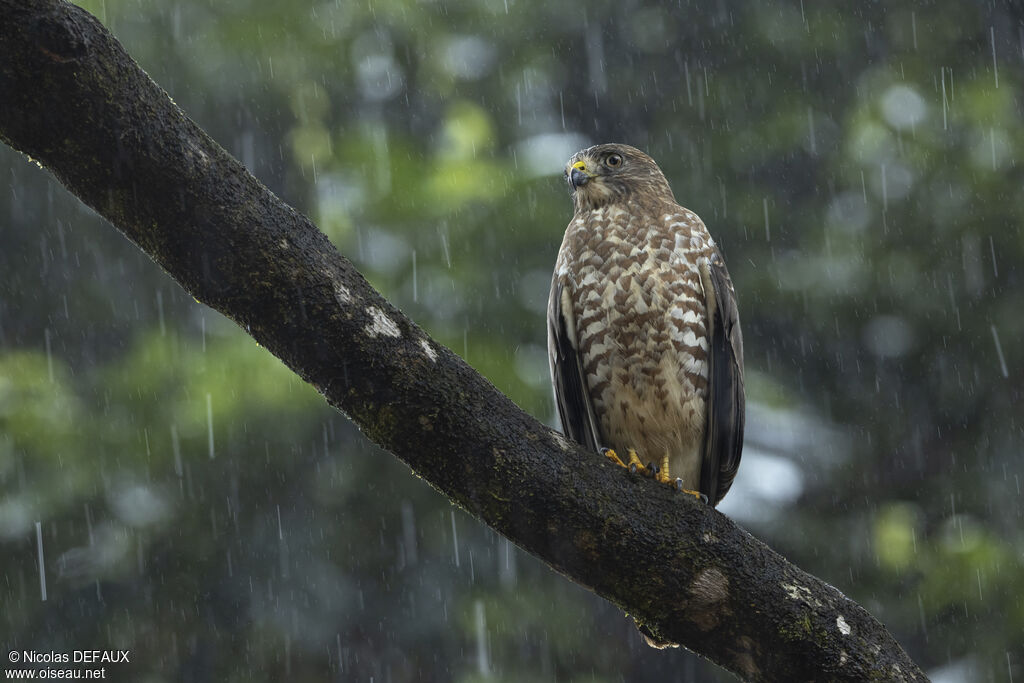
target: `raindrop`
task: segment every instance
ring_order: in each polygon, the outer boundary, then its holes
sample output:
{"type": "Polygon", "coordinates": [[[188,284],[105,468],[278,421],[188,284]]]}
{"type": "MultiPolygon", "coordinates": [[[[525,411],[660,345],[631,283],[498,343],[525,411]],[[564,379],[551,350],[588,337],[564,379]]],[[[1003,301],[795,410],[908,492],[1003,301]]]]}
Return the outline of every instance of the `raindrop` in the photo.
{"type": "Polygon", "coordinates": [[[89,540],[89,544],[91,547],[94,543],[94,534],[91,516],[91,511],[88,503],[85,503],[84,506],[85,517],[87,526],[87,532],[89,540]]]}
{"type": "Polygon", "coordinates": [[[991,156],[992,170],[995,171],[997,170],[997,159],[996,152],[995,135],[995,131],[994,127],[990,127],[990,142],[991,156]]]}
{"type": "Polygon", "coordinates": [[[443,225],[439,231],[439,234],[443,253],[446,265],[450,270],[451,266],[451,258],[447,234],[447,225],[443,225]]]}
{"type": "Polygon", "coordinates": [[[996,51],[994,31],[994,26],[990,26],[990,32],[993,68],[995,88],[999,89],[999,81],[998,68],[996,56],[996,51]]]}
{"type": "Polygon", "coordinates": [[[883,162],[881,165],[881,187],[883,206],[883,211],[887,210],[888,193],[887,189],[886,172],[886,166],[883,162]]]}
{"type": "Polygon", "coordinates": [[[483,602],[479,599],[475,601],[475,619],[477,643],[476,643],[478,671],[483,676],[489,676],[489,660],[486,635],[486,622],[483,602]]]}
{"type": "Polygon", "coordinates": [[[48,327],[44,331],[45,343],[45,347],[47,358],[48,375],[50,383],[54,383],[55,379],[54,374],[52,354],[51,343],[51,333],[48,327]]]}
{"type": "Polygon", "coordinates": [[[768,208],[768,202],[767,198],[763,198],[763,209],[765,228],[766,241],[770,241],[770,228],[768,208]]]}
{"type": "Polygon", "coordinates": [[[689,69],[688,62],[684,63],[684,67],[686,86],[688,98],[688,102],[689,106],[693,107],[693,100],[691,78],[689,69]]]}
{"type": "Polygon", "coordinates": [[[460,567],[460,562],[456,524],[454,512],[452,509],[451,514],[451,524],[455,566],[460,567]]]}
{"type": "Polygon", "coordinates": [[[998,278],[998,269],[996,260],[996,256],[994,248],[994,242],[991,234],[989,237],[990,247],[993,269],[994,278],[998,278]]]}
{"type": "Polygon", "coordinates": [[[809,106],[807,109],[807,117],[809,133],[809,150],[812,155],[817,155],[816,144],[816,140],[814,118],[812,110],[809,106]]]}
{"type": "Polygon", "coordinates": [[[212,414],[212,397],[209,391],[206,395],[206,405],[208,434],[208,444],[209,458],[213,460],[215,456],[214,445],[213,423],[212,414]]]}
{"type": "Polygon", "coordinates": [[[504,555],[503,561],[499,561],[499,578],[502,584],[506,587],[510,587],[514,585],[516,580],[516,572],[515,555],[513,545],[508,539],[502,538],[501,541],[502,554],[504,555]]]}
{"type": "Polygon", "coordinates": [[[945,81],[945,67],[940,67],[940,73],[943,113],[943,129],[948,131],[948,104],[945,81]]]}
{"type": "Polygon", "coordinates": [[[36,521],[35,524],[37,540],[37,547],[39,571],[41,595],[41,601],[47,601],[47,595],[43,543],[41,529],[41,521],[36,521]]]}
{"type": "Polygon", "coordinates": [[[517,118],[517,123],[520,127],[522,124],[522,106],[521,85],[517,83],[515,93],[516,91],[517,118]]]}
{"type": "Polygon", "coordinates": [[[166,327],[164,311],[162,291],[158,289],[156,293],[156,300],[158,312],[159,323],[161,336],[166,336],[166,327]]]}
{"type": "Polygon", "coordinates": [[[990,327],[999,361],[1003,377],[1008,378],[1008,369],[995,325],[993,323],[990,327]]]}
{"type": "Polygon", "coordinates": [[[179,479],[183,476],[183,472],[181,454],[180,443],[176,425],[171,425],[171,438],[175,472],[179,479]]]}

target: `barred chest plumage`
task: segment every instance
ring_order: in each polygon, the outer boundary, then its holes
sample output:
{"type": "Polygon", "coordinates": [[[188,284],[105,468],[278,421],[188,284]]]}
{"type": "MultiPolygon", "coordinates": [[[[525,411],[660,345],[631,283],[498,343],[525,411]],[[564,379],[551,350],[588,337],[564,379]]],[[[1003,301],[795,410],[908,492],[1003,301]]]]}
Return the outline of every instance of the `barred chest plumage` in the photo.
{"type": "Polygon", "coordinates": [[[668,454],[673,475],[681,477],[686,487],[697,487],[704,434],[708,373],[707,311],[699,268],[700,259],[710,257],[715,245],[702,221],[693,212],[653,213],[640,207],[611,205],[576,215],[566,232],[555,268],[570,286],[576,335],[588,389],[605,445],[618,450],[635,447],[643,459],[657,462],[668,454]]]}

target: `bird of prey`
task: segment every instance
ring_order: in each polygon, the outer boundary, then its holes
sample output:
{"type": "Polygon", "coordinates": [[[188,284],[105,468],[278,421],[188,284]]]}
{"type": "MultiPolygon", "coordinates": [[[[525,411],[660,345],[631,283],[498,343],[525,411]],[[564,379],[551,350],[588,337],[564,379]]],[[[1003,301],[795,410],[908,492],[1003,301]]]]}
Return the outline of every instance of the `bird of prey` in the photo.
{"type": "Polygon", "coordinates": [[[549,362],[559,415],[565,435],[623,466],[702,497],[715,506],[728,492],[739,466],[744,431],[744,399],[742,338],[733,286],[719,250],[700,217],[677,203],[666,179],[654,160],[638,149],[624,144],[601,144],[578,152],[567,162],[565,173],[576,211],[565,232],[553,276],[547,316],[549,362]]]}

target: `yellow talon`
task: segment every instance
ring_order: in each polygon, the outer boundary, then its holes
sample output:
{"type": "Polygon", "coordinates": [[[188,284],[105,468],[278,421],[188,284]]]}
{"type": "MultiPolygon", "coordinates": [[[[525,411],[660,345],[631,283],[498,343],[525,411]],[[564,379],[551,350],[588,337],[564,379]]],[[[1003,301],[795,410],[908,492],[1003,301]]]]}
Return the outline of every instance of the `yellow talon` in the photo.
{"type": "Polygon", "coordinates": [[[640,460],[634,448],[630,448],[628,451],[629,459],[628,464],[631,472],[639,473],[645,476],[652,476],[653,473],[650,468],[643,464],[640,460]]]}
{"type": "Polygon", "coordinates": [[[672,482],[669,475],[669,460],[667,452],[663,457],[661,462],[660,469],[657,471],[656,476],[657,481],[667,484],[673,483],[672,482]]]}
{"type": "Polygon", "coordinates": [[[603,454],[614,463],[620,466],[620,467],[627,468],[627,466],[621,459],[613,449],[604,449],[603,454]]]}
{"type": "Polygon", "coordinates": [[[635,450],[631,447],[628,451],[628,459],[625,463],[614,450],[609,448],[602,451],[604,455],[614,463],[635,473],[639,473],[645,476],[652,476],[653,472],[652,469],[644,465],[640,460],[635,450]]]}
{"type": "Polygon", "coordinates": [[[667,453],[663,456],[659,467],[644,465],[633,447],[628,449],[628,461],[624,462],[613,449],[607,448],[601,450],[602,454],[618,466],[628,469],[633,473],[638,473],[648,477],[652,477],[658,482],[675,487],[679,492],[691,495],[700,500],[708,503],[708,497],[698,491],[684,488],[682,479],[672,479],[669,470],[669,459],[667,453]]]}
{"type": "Polygon", "coordinates": [[[676,479],[675,484],[678,491],[693,496],[706,504],[710,503],[708,497],[704,494],[698,491],[683,488],[683,484],[681,479],[676,479]]]}

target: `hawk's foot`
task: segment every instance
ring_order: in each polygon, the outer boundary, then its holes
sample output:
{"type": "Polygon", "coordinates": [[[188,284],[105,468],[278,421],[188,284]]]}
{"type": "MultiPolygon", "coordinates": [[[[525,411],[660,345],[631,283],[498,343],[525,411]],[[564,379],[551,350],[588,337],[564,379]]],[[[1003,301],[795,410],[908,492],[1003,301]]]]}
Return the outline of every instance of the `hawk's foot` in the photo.
{"type": "Polygon", "coordinates": [[[675,488],[680,492],[691,495],[700,500],[705,504],[709,504],[709,500],[708,496],[698,491],[694,490],[685,489],[683,483],[682,479],[677,478],[674,483],[675,488]]]}
{"type": "Polygon", "coordinates": [[[633,448],[629,448],[628,451],[629,460],[628,465],[631,472],[640,474],[647,477],[652,477],[656,476],[657,469],[652,464],[644,465],[633,448]]]}
{"type": "Polygon", "coordinates": [[[633,473],[638,473],[650,477],[655,476],[659,469],[650,464],[645,465],[641,462],[634,448],[628,449],[628,461],[624,462],[614,450],[609,448],[603,448],[600,452],[614,463],[624,468],[628,469],[633,473]]]}
{"type": "Polygon", "coordinates": [[[627,466],[613,449],[607,448],[601,448],[600,451],[602,455],[603,455],[617,465],[624,468],[627,468],[627,466]]]}
{"type": "Polygon", "coordinates": [[[691,495],[701,500],[706,504],[709,502],[708,497],[698,491],[685,489],[681,478],[672,479],[669,475],[669,464],[667,453],[662,459],[661,467],[656,470],[656,477],[658,481],[672,486],[678,491],[691,495]]]}

